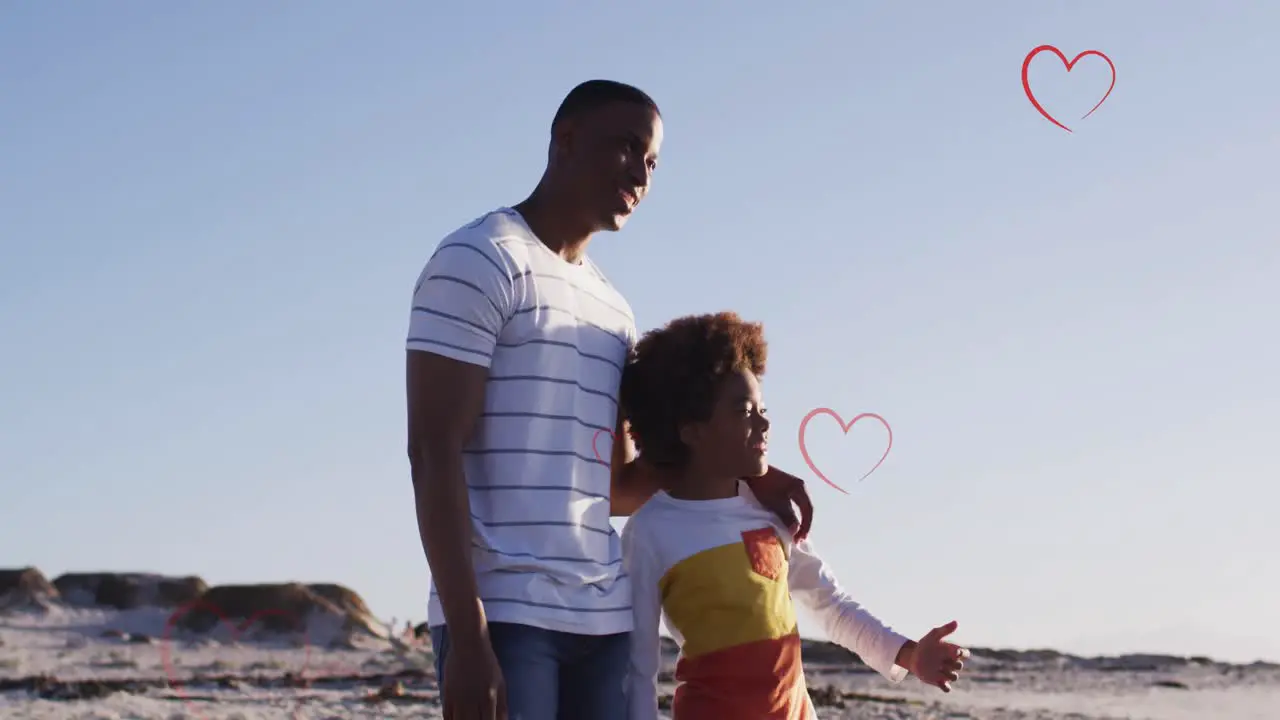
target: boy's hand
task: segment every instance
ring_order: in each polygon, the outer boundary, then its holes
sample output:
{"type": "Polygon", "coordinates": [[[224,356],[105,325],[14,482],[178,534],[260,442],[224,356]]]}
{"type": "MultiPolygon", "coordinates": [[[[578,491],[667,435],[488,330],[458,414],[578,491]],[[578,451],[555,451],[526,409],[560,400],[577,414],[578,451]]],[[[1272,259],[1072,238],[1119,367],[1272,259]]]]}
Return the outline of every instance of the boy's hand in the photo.
{"type": "Polygon", "coordinates": [[[951,682],[957,681],[965,659],[971,656],[969,651],[943,639],[954,632],[959,625],[955,620],[943,626],[934,628],[915,644],[905,667],[921,681],[947,692],[951,691],[951,682]]]}
{"type": "Polygon", "coordinates": [[[779,517],[791,532],[796,542],[801,542],[808,536],[812,524],[814,509],[803,480],[790,474],[770,466],[763,476],[750,478],[742,478],[762,505],[779,517]],[[800,508],[800,516],[797,518],[792,502],[800,508]]]}

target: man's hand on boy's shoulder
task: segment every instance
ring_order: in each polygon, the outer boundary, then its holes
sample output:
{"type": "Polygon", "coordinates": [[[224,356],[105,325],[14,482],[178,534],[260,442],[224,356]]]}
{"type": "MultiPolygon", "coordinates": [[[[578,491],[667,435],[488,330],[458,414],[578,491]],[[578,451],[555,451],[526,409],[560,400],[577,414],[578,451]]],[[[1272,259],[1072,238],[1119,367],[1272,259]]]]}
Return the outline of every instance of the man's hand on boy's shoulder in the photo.
{"type": "Polygon", "coordinates": [[[910,672],[925,684],[936,687],[946,692],[951,692],[951,683],[957,681],[965,660],[970,656],[970,651],[943,639],[955,631],[959,625],[955,620],[942,626],[933,629],[918,641],[906,643],[899,653],[896,663],[910,672]]]}
{"type": "Polygon", "coordinates": [[[808,535],[812,525],[814,509],[805,484],[800,478],[770,466],[763,476],[752,478],[744,478],[757,500],[765,507],[776,514],[790,530],[796,542],[803,541],[808,535]],[[797,518],[794,506],[798,506],[801,514],[797,518]]]}

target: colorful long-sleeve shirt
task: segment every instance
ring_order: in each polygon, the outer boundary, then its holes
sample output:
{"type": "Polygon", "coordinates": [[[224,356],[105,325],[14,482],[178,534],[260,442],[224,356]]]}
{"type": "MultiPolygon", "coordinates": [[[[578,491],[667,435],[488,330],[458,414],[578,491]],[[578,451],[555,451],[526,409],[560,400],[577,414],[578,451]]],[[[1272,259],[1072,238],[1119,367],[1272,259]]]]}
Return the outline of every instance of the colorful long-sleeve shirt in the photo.
{"type": "Polygon", "coordinates": [[[796,544],[774,514],[761,506],[743,482],[738,497],[700,501],[677,500],[660,491],[629,519],[622,536],[624,563],[632,585],[634,621],[629,687],[629,720],[658,719],[657,679],[660,663],[660,622],[662,617],[681,649],[674,676],[677,683],[672,709],[674,720],[817,720],[805,683],[793,597],[813,612],[832,641],[856,653],[869,666],[896,684],[908,674],[894,662],[906,639],[865,610],[844,591],[808,541],[796,544]]]}

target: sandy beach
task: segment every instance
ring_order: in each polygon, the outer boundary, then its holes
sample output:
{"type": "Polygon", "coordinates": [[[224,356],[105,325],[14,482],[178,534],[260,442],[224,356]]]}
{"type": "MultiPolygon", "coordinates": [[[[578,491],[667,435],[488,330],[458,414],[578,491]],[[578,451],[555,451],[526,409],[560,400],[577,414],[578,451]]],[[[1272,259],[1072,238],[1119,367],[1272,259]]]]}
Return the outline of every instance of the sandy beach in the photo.
{"type": "MultiPolygon", "coordinates": [[[[250,627],[240,634],[221,626],[205,633],[165,631],[173,610],[150,607],[123,610],[70,607],[58,604],[36,610],[0,613],[0,717],[57,720],[335,718],[440,718],[429,645],[392,639],[383,634],[346,632],[329,618],[312,617],[303,633],[264,633],[250,627]]],[[[821,642],[806,646],[806,672],[822,718],[1040,720],[1122,718],[1156,720],[1273,720],[1280,716],[1280,665],[1233,665],[1205,659],[1129,655],[1115,658],[1081,658],[1049,651],[1027,652],[976,649],[967,674],[947,696],[910,679],[895,688],[840,650],[821,642]]],[[[668,671],[676,658],[668,653],[668,671]]]]}

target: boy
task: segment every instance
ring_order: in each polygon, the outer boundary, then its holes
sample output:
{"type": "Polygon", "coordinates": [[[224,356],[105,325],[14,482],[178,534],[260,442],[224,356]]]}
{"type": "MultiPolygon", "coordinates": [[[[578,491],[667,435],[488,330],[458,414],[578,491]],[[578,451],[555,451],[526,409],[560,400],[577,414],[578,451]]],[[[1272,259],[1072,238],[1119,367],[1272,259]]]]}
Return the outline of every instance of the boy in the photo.
{"type": "Polygon", "coordinates": [[[734,313],[680,318],[641,339],[622,376],[621,401],[639,454],[668,472],[671,486],[653,496],[627,523],[622,538],[624,562],[633,586],[634,626],[629,684],[629,720],[655,720],[658,716],[656,679],[660,664],[659,621],[663,615],[681,648],[672,711],[674,720],[817,720],[804,680],[792,597],[797,599],[818,616],[830,639],[858,654],[866,663],[896,684],[909,673],[948,692],[969,652],[942,639],[957,627],[953,621],[914,642],[890,629],[848,597],[808,542],[795,543],[773,514],[761,507],[740,478],[760,476],[767,468],[768,421],[758,379],[764,373],[767,349],[760,324],[744,322],[734,313]]]}

